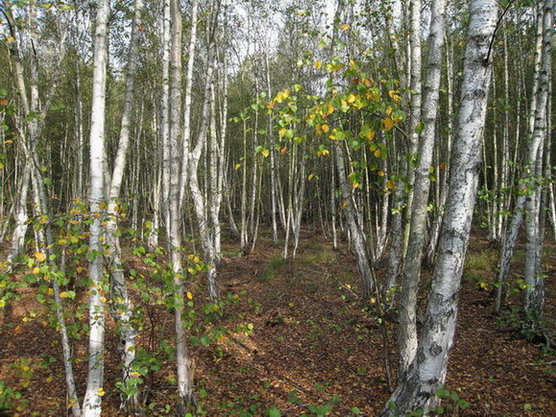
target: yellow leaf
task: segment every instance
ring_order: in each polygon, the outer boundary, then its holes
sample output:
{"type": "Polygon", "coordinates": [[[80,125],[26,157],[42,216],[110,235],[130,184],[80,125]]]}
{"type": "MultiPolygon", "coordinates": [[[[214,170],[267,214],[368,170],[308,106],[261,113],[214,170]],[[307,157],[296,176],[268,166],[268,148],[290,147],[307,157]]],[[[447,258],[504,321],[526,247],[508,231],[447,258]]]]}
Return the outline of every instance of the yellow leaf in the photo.
{"type": "Polygon", "coordinates": [[[356,98],[356,96],[355,95],[350,93],[346,98],[347,103],[351,104],[355,102],[356,98]]]}
{"type": "Polygon", "coordinates": [[[344,64],[338,62],[330,65],[330,71],[339,71],[343,69],[344,68],[344,64]]]}
{"type": "Polygon", "coordinates": [[[7,42],[12,42],[16,39],[14,37],[10,36],[6,38],[7,42]]]}
{"type": "Polygon", "coordinates": [[[98,396],[102,397],[103,396],[105,395],[105,390],[104,392],[103,388],[98,388],[97,392],[98,396]]]}
{"type": "Polygon", "coordinates": [[[322,66],[322,62],[320,61],[316,61],[314,64],[314,68],[316,69],[320,69],[322,66]]]}
{"type": "Polygon", "coordinates": [[[374,155],[376,158],[380,158],[381,156],[381,151],[380,149],[376,149],[374,152],[374,155]]]}
{"type": "Polygon", "coordinates": [[[193,298],[193,294],[192,293],[188,291],[186,294],[187,298],[190,300],[194,299],[193,298]]]}
{"type": "Polygon", "coordinates": [[[35,251],[34,254],[34,256],[38,262],[41,262],[45,260],[46,258],[45,254],[41,253],[42,252],[35,251]]]}
{"type": "Polygon", "coordinates": [[[68,410],[72,408],[76,403],[77,402],[75,398],[70,398],[69,402],[68,400],[67,408],[68,410]]]}
{"type": "Polygon", "coordinates": [[[378,176],[383,177],[385,174],[385,172],[383,171],[379,171],[378,174],[378,176]]]}
{"type": "Polygon", "coordinates": [[[393,112],[393,108],[391,107],[389,107],[387,108],[385,113],[389,116],[391,116],[393,112]]]}
{"type": "Polygon", "coordinates": [[[99,300],[101,301],[99,302],[106,303],[107,299],[105,298],[107,297],[101,296],[99,300]]]}
{"type": "Polygon", "coordinates": [[[130,373],[130,376],[134,378],[137,378],[141,376],[142,375],[138,372],[134,371],[130,373]]]}
{"type": "Polygon", "coordinates": [[[340,24],[340,29],[344,30],[342,31],[347,31],[350,27],[350,25],[348,24],[342,24],[341,26],[340,24]]]}
{"type": "Polygon", "coordinates": [[[37,267],[35,267],[32,272],[33,274],[38,275],[40,273],[40,269],[37,267]]]}
{"type": "Polygon", "coordinates": [[[68,298],[69,295],[68,292],[64,291],[60,293],[60,298],[64,299],[67,298],[68,298]]]}
{"type": "Polygon", "coordinates": [[[321,127],[321,129],[324,133],[328,133],[330,129],[328,125],[327,124],[323,124],[321,127]]]}
{"type": "Polygon", "coordinates": [[[388,93],[391,98],[396,101],[400,101],[401,99],[402,98],[398,95],[399,93],[399,91],[395,90],[389,90],[389,92],[388,93]]]}
{"type": "Polygon", "coordinates": [[[286,99],[290,96],[290,91],[291,90],[287,89],[283,91],[278,93],[274,99],[275,102],[280,103],[286,99]]]}
{"type": "Polygon", "coordinates": [[[235,170],[237,170],[241,168],[242,164],[238,163],[235,165],[235,170]]]}
{"type": "Polygon", "coordinates": [[[386,183],[386,187],[390,190],[394,189],[396,186],[395,182],[391,180],[388,180],[386,183]]]}
{"type": "Polygon", "coordinates": [[[270,154],[269,150],[265,148],[265,149],[262,150],[261,153],[265,158],[269,156],[270,154]]]}
{"type": "Polygon", "coordinates": [[[388,118],[383,120],[383,125],[385,130],[391,130],[394,126],[394,121],[390,118],[388,118]]]}

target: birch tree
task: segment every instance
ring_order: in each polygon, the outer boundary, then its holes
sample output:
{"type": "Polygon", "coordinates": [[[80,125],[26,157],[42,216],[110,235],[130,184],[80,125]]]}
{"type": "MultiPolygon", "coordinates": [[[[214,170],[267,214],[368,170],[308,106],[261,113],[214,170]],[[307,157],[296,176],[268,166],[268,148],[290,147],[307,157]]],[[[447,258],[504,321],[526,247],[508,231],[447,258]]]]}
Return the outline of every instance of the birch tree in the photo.
{"type": "Polygon", "coordinates": [[[419,158],[415,176],[414,195],[411,209],[409,242],[403,270],[401,287],[398,345],[400,356],[399,374],[402,378],[414,357],[417,347],[417,327],[416,317],[418,285],[424,244],[426,235],[427,215],[427,208],[429,199],[430,181],[429,177],[433,154],[436,132],[435,128],[438,109],[442,54],[444,39],[446,1],[439,0],[434,2],[432,6],[431,23],[429,38],[429,53],[427,66],[422,114],[422,127],[418,152],[419,158]]]}
{"type": "Polygon", "coordinates": [[[529,192],[525,202],[526,220],[525,224],[526,246],[525,275],[526,288],[524,302],[526,314],[532,328],[538,332],[544,303],[544,278],[541,274],[541,260],[543,236],[541,236],[540,212],[541,208],[541,177],[543,173],[543,157],[544,143],[547,133],[547,116],[549,86],[551,82],[552,59],[553,7],[553,0],[545,0],[542,5],[542,16],[542,55],[537,96],[537,104],[532,139],[526,168],[528,185],[534,187],[529,192]]]}
{"type": "MultiPolygon", "coordinates": [[[[46,260],[52,270],[57,270],[51,255],[54,244],[49,221],[51,215],[44,179],[39,169],[40,164],[37,152],[37,146],[45,125],[45,118],[52,104],[52,98],[57,87],[61,64],[65,51],[65,38],[67,30],[58,28],[61,32],[60,44],[61,48],[60,54],[50,88],[45,97],[45,102],[41,102],[38,73],[39,65],[37,27],[36,12],[35,5],[27,5],[28,19],[28,25],[32,28],[29,35],[33,51],[31,62],[31,72],[29,91],[25,80],[21,54],[17,42],[16,26],[12,11],[12,3],[4,0],[2,12],[5,16],[13,38],[10,53],[14,61],[14,68],[17,87],[21,103],[22,112],[27,125],[16,116],[16,120],[21,138],[21,142],[25,157],[25,164],[21,186],[21,194],[15,204],[17,215],[12,248],[7,260],[12,261],[22,249],[27,228],[27,200],[29,185],[32,184],[34,197],[34,208],[36,216],[46,219],[46,223],[43,228],[38,228],[36,232],[36,247],[39,254],[46,260]]],[[[68,407],[75,417],[79,417],[81,413],[80,405],[78,399],[72,361],[70,343],[62,303],[60,287],[56,277],[51,282],[54,297],[57,326],[61,338],[63,361],[68,392],[68,407]]],[[[56,21],[61,27],[61,20],[56,21]]]]}
{"type": "Polygon", "coordinates": [[[95,30],[93,87],[90,134],[90,176],[91,180],[90,207],[92,222],[90,228],[89,250],[90,256],[89,276],[91,281],[89,301],[89,355],[87,381],[87,386],[83,404],[83,417],[100,417],[103,392],[104,373],[105,297],[106,286],[104,280],[102,248],[102,228],[101,224],[103,215],[101,205],[104,199],[105,169],[105,132],[106,79],[108,24],[109,11],[109,0],[101,0],[97,6],[95,30]]]}
{"type": "MultiPolygon", "coordinates": [[[[538,213],[532,200],[538,184],[534,185],[538,181],[537,172],[537,161],[542,160],[538,152],[542,153],[542,144],[544,137],[546,118],[546,108],[542,109],[545,105],[547,98],[550,71],[547,71],[546,65],[550,65],[551,56],[546,54],[546,49],[550,50],[550,44],[544,43],[544,24],[546,9],[539,7],[537,17],[537,23],[534,70],[533,75],[533,93],[531,97],[530,114],[527,126],[527,151],[524,170],[518,178],[517,186],[519,191],[515,202],[511,219],[503,237],[503,243],[498,266],[497,281],[498,285],[496,295],[495,310],[500,311],[505,292],[505,284],[518,235],[524,216],[527,201],[529,201],[529,208],[538,213]]],[[[535,226],[529,229],[529,238],[536,240],[533,236],[535,226]]],[[[535,213],[527,218],[534,222],[535,213]]],[[[532,241],[528,249],[532,250],[535,245],[532,241]]],[[[530,285],[534,279],[530,274],[530,285]]],[[[533,268],[532,263],[528,265],[533,268]]]]}
{"type": "MultiPolygon", "coordinates": [[[[143,0],[134,0],[134,16],[130,41],[126,74],[124,106],[120,130],[118,150],[116,156],[111,179],[108,198],[108,217],[106,223],[107,249],[112,281],[113,313],[119,325],[120,343],[123,371],[122,383],[126,386],[130,377],[131,368],[135,359],[136,348],[135,344],[136,332],[131,322],[133,306],[131,299],[128,293],[127,285],[124,274],[117,220],[120,213],[120,207],[119,200],[130,140],[130,123],[132,114],[135,92],[135,69],[137,65],[138,43],[138,29],[141,24],[141,15],[143,7],[143,0]]],[[[136,412],[139,407],[138,393],[123,397],[122,408],[126,408],[131,413],[136,412]]]]}
{"type": "Polygon", "coordinates": [[[422,407],[425,414],[435,391],[445,382],[449,351],[452,345],[455,330],[460,286],[464,260],[468,244],[478,183],[481,153],[476,151],[480,148],[486,114],[491,68],[490,61],[492,57],[490,49],[491,40],[496,26],[498,6],[496,0],[473,0],[470,4],[470,16],[465,57],[458,130],[453,149],[449,192],[444,220],[441,231],[437,263],[434,269],[425,322],[416,354],[404,378],[398,382],[398,386],[381,414],[382,417],[402,415],[422,407]]]}
{"type": "Polygon", "coordinates": [[[169,71],[169,103],[168,136],[163,138],[165,150],[165,163],[164,170],[168,171],[169,175],[165,193],[167,197],[168,210],[167,217],[168,221],[166,226],[170,259],[173,274],[176,345],[176,357],[178,392],[178,410],[183,416],[188,405],[194,402],[193,389],[193,364],[189,356],[186,333],[183,318],[185,308],[184,277],[181,248],[182,235],[180,221],[181,217],[179,211],[180,183],[180,152],[176,152],[181,136],[181,116],[182,102],[181,88],[182,64],[181,60],[182,34],[182,14],[179,2],[175,0],[166,0],[164,4],[164,32],[169,31],[170,35],[169,71]]]}

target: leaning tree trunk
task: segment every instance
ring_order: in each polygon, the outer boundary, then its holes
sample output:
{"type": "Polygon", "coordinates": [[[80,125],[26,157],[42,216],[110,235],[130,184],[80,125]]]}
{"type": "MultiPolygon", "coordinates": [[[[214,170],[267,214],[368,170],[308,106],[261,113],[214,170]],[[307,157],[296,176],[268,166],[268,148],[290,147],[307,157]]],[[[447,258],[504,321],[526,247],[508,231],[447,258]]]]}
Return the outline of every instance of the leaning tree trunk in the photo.
{"type": "Polygon", "coordinates": [[[477,189],[480,166],[480,148],[486,113],[488,92],[491,72],[489,45],[495,30],[497,15],[497,0],[472,0],[467,44],[465,58],[458,132],[453,150],[449,194],[444,222],[442,226],[437,263],[433,273],[432,283],[425,322],[416,356],[403,379],[399,381],[398,386],[381,415],[383,417],[404,415],[422,406],[427,413],[427,406],[440,385],[444,383],[447,370],[448,354],[452,344],[455,331],[459,293],[465,255],[468,244],[477,189]]]}
{"type": "MultiPolygon", "coordinates": [[[[532,174],[524,173],[518,185],[520,189],[528,186],[527,182],[534,178],[534,166],[537,156],[537,152],[540,146],[540,142],[543,137],[542,133],[534,137],[537,112],[540,105],[539,100],[541,97],[540,91],[541,87],[541,71],[543,52],[543,17],[542,12],[539,8],[539,13],[537,17],[537,25],[534,74],[533,79],[533,93],[531,99],[531,115],[529,115],[527,137],[531,139],[528,141],[527,168],[532,174]]],[[[521,192],[518,196],[514,206],[512,218],[502,239],[503,243],[498,267],[495,311],[499,312],[501,308],[505,294],[507,276],[509,272],[514,249],[520,227],[523,220],[527,196],[525,192],[521,192]]]]}
{"type": "Polygon", "coordinates": [[[365,246],[364,237],[362,231],[362,225],[357,224],[354,204],[351,193],[351,185],[347,177],[345,165],[344,151],[340,141],[335,148],[336,167],[337,166],[341,193],[345,206],[345,214],[351,236],[353,246],[357,259],[357,263],[363,285],[363,293],[367,296],[370,294],[376,285],[372,267],[365,246]]]}
{"type": "Polygon", "coordinates": [[[543,20],[542,61],[537,94],[537,105],[532,142],[538,149],[531,148],[527,168],[527,184],[532,187],[526,199],[525,205],[526,219],[525,223],[526,245],[525,276],[526,288],[524,298],[525,309],[529,323],[534,331],[540,332],[539,328],[544,302],[544,278],[540,272],[542,239],[540,232],[541,228],[539,223],[540,213],[542,163],[543,159],[543,143],[547,134],[547,114],[549,86],[551,82],[552,48],[552,14],[553,0],[545,0],[543,6],[543,20]]]}
{"type": "Polygon", "coordinates": [[[418,285],[421,267],[421,263],[426,234],[427,214],[430,186],[429,174],[432,161],[436,132],[436,119],[438,111],[439,91],[440,85],[442,52],[444,41],[444,35],[446,0],[437,0],[432,4],[431,27],[429,37],[429,51],[425,89],[424,104],[422,111],[424,127],[422,131],[419,147],[419,162],[416,170],[413,203],[411,208],[409,241],[403,269],[401,286],[399,324],[398,345],[400,356],[398,374],[402,379],[410,364],[413,360],[417,349],[417,322],[416,318],[418,285]]]}
{"type": "MultiPolygon", "coordinates": [[[[108,215],[106,222],[106,236],[108,257],[110,264],[110,270],[112,281],[112,294],[113,298],[112,311],[118,324],[120,339],[120,346],[123,370],[122,382],[126,387],[130,378],[130,374],[135,358],[136,348],[135,343],[136,331],[131,321],[132,317],[133,304],[129,295],[123,269],[120,242],[118,231],[118,219],[120,206],[118,202],[128,153],[130,130],[130,121],[132,114],[135,91],[135,70],[137,62],[138,46],[138,29],[141,23],[141,15],[143,7],[143,0],[135,0],[135,10],[128,55],[128,65],[126,73],[126,87],[118,148],[115,160],[109,192],[108,215]]],[[[130,414],[139,411],[139,402],[138,393],[130,395],[122,395],[122,405],[130,414]]]]}

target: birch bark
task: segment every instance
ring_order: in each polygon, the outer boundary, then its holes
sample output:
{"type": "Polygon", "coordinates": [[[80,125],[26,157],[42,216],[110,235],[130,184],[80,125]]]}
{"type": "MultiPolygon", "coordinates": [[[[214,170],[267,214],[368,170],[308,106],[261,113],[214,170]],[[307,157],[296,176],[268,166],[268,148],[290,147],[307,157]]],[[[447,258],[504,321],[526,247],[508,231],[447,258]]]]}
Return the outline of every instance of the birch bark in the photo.
{"type": "MultiPolygon", "coordinates": [[[[121,359],[122,357],[123,374],[122,383],[126,386],[128,382],[136,351],[135,340],[137,333],[131,322],[133,308],[133,304],[129,295],[123,269],[120,242],[117,222],[120,206],[118,202],[128,153],[130,132],[130,124],[135,94],[135,70],[137,65],[138,45],[138,29],[141,24],[141,17],[143,6],[143,0],[135,0],[134,7],[134,16],[130,41],[126,74],[126,87],[120,132],[118,148],[112,173],[112,177],[109,190],[108,215],[106,222],[106,239],[108,256],[112,281],[112,294],[113,300],[112,311],[119,328],[121,359]]],[[[123,395],[121,407],[134,414],[139,408],[139,402],[138,393],[129,396],[123,395]]]]}
{"type": "MultiPolygon", "coordinates": [[[[185,306],[181,245],[181,234],[179,204],[180,192],[180,152],[170,152],[167,168],[170,174],[168,196],[169,223],[167,227],[170,250],[170,259],[173,273],[174,295],[175,328],[176,336],[176,356],[178,391],[178,411],[180,415],[184,415],[188,406],[195,401],[193,391],[193,363],[190,358],[187,346],[187,337],[183,321],[185,306]]],[[[181,125],[180,121],[182,104],[181,87],[182,63],[181,59],[182,33],[182,17],[180,5],[178,0],[170,0],[170,21],[171,39],[170,62],[171,75],[170,92],[169,145],[169,150],[177,150],[180,142],[181,133],[181,125]]]]}
{"type": "Polygon", "coordinates": [[[436,132],[435,128],[438,109],[439,92],[441,75],[441,65],[444,36],[446,0],[436,0],[432,6],[431,24],[429,38],[429,48],[422,115],[424,126],[420,139],[419,150],[419,160],[415,178],[413,203],[411,209],[409,242],[403,270],[401,287],[398,344],[400,359],[398,374],[402,379],[414,357],[417,349],[417,323],[416,319],[417,301],[417,296],[423,250],[426,234],[427,214],[430,186],[429,174],[432,161],[436,132]]]}
{"type": "Polygon", "coordinates": [[[433,273],[432,286],[429,297],[427,313],[417,353],[404,378],[400,381],[388,404],[381,414],[382,417],[403,415],[421,407],[427,412],[427,405],[440,385],[444,382],[447,370],[448,354],[452,344],[455,330],[460,285],[465,255],[468,243],[477,189],[481,155],[480,148],[486,113],[491,70],[489,47],[497,22],[497,0],[472,0],[470,6],[470,18],[464,66],[464,77],[462,86],[458,133],[454,144],[447,209],[441,232],[437,262],[433,273]]]}
{"type": "Polygon", "coordinates": [[[541,146],[543,135],[540,127],[535,137],[535,126],[537,122],[537,115],[539,111],[540,101],[543,97],[541,84],[543,59],[543,13],[540,7],[537,18],[537,25],[535,55],[535,63],[533,81],[533,93],[531,99],[531,114],[528,121],[528,129],[527,133],[528,141],[528,149],[525,172],[521,174],[520,184],[518,184],[520,191],[514,205],[513,214],[507,230],[503,237],[503,243],[498,268],[497,281],[498,285],[496,294],[495,311],[499,311],[503,302],[505,291],[505,282],[509,271],[515,245],[526,207],[527,197],[526,193],[521,188],[525,187],[525,191],[535,176],[535,170],[534,165],[537,159],[537,154],[541,146]]]}
{"type": "Polygon", "coordinates": [[[105,119],[108,18],[110,10],[108,0],[101,0],[98,4],[97,9],[95,30],[93,88],[90,136],[90,175],[91,181],[90,204],[90,211],[93,220],[90,227],[89,249],[91,258],[89,269],[89,275],[91,282],[90,290],[89,323],[90,330],[89,339],[89,359],[86,394],[83,405],[83,417],[100,417],[103,391],[104,357],[104,344],[105,322],[104,313],[105,307],[104,296],[105,286],[103,272],[102,241],[101,243],[102,228],[101,223],[103,215],[100,205],[104,198],[104,165],[104,139],[105,119]]]}
{"type": "Polygon", "coordinates": [[[547,114],[549,86],[551,82],[552,56],[552,45],[553,21],[552,14],[553,0],[544,0],[542,7],[543,14],[542,25],[542,61],[539,77],[537,104],[532,140],[532,146],[530,150],[527,171],[528,186],[533,187],[528,194],[525,202],[526,218],[525,226],[526,240],[525,281],[527,285],[524,297],[525,310],[530,324],[535,331],[539,331],[540,321],[544,304],[544,278],[541,274],[541,250],[543,238],[540,234],[541,226],[539,222],[540,214],[542,165],[543,157],[543,143],[547,134],[547,114]]]}

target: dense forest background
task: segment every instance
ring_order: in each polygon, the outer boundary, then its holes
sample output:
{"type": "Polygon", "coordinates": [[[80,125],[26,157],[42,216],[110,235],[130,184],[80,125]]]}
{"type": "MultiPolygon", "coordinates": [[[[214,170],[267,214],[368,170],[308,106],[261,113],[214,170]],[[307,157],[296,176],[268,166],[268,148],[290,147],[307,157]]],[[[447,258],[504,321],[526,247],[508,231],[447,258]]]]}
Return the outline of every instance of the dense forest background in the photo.
{"type": "MultiPolygon", "coordinates": [[[[556,207],[553,177],[553,1],[499,0],[335,0],[266,2],[254,0],[110,0],[84,1],[2,0],[0,22],[0,333],[0,414],[96,416],[105,415],[341,415],[460,415],[467,406],[465,387],[474,398],[473,415],[549,415],[555,410],[553,249],[556,236],[556,207]],[[482,346],[526,371],[515,385],[537,390],[538,399],[523,399],[482,401],[470,382],[454,390],[447,358],[461,330],[470,353],[482,346]],[[305,370],[319,375],[315,387],[302,389],[305,370]],[[351,393],[342,391],[341,380],[351,381],[358,374],[351,393]],[[521,356],[505,352],[508,342],[520,347],[521,356]],[[499,340],[500,328],[520,337],[499,340]],[[463,324],[455,330],[461,297],[463,324]],[[265,352],[270,359],[266,365],[256,362],[265,352]],[[380,392],[374,400],[366,389],[380,392]],[[525,364],[541,364],[531,372],[525,364]]],[[[454,371],[464,381],[467,362],[454,371]]],[[[480,379],[475,369],[469,381],[480,379]]]]}

